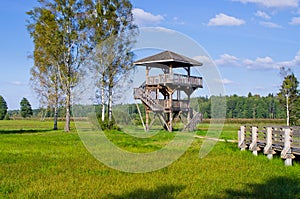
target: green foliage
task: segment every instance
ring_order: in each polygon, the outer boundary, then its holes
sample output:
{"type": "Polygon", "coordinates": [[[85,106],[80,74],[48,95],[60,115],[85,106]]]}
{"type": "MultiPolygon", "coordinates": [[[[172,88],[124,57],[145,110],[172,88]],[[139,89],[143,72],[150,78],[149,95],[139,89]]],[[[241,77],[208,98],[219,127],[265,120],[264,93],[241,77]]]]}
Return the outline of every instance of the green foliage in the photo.
{"type": "Polygon", "coordinates": [[[111,121],[110,121],[108,117],[109,116],[106,116],[104,121],[102,123],[101,117],[99,118],[98,119],[100,126],[102,130],[120,130],[120,128],[115,121],[114,117],[111,121]]]}
{"type": "Polygon", "coordinates": [[[0,95],[0,120],[3,120],[5,117],[7,113],[7,108],[8,110],[7,104],[3,97],[0,95]]]}
{"type": "Polygon", "coordinates": [[[28,100],[25,97],[21,100],[20,105],[20,113],[23,118],[31,117],[33,115],[33,111],[31,105],[28,100]]]}
{"type": "Polygon", "coordinates": [[[102,130],[120,130],[120,128],[117,124],[114,117],[113,116],[112,120],[109,120],[108,116],[106,113],[104,121],[102,121],[101,113],[99,112],[97,112],[96,115],[98,122],[102,130]]]}

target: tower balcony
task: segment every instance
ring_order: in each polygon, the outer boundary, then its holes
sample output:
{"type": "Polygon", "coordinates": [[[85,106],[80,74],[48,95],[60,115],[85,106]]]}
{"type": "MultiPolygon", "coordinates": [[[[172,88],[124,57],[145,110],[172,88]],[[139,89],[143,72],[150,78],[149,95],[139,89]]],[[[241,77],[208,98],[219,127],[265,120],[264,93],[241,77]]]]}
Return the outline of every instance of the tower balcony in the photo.
{"type": "Polygon", "coordinates": [[[183,86],[190,87],[203,88],[203,82],[202,77],[189,76],[185,75],[177,74],[160,74],[162,75],[154,76],[148,76],[146,80],[146,84],[150,86],[157,85],[166,85],[171,84],[177,86],[183,86]]]}

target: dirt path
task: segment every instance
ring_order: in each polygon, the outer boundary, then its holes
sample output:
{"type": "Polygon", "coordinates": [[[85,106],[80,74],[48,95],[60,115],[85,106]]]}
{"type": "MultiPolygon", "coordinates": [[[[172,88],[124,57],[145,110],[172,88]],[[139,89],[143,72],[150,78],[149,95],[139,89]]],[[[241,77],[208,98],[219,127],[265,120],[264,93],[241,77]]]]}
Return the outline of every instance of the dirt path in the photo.
{"type": "Polygon", "coordinates": [[[236,140],[226,140],[224,139],[212,138],[204,136],[195,136],[196,138],[203,139],[207,139],[216,141],[225,142],[238,143],[238,141],[236,140]]]}

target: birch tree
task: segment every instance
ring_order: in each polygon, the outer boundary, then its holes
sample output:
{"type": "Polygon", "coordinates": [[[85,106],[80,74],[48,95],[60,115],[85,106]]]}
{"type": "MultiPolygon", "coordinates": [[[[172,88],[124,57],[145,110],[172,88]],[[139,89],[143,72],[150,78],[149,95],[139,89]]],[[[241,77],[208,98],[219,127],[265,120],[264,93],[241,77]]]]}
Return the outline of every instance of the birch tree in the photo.
{"type": "Polygon", "coordinates": [[[51,45],[59,45],[59,36],[57,31],[58,27],[53,14],[49,10],[41,9],[36,13],[39,14],[34,17],[38,19],[35,24],[28,25],[28,29],[32,38],[33,38],[35,45],[33,56],[34,61],[34,65],[31,70],[31,79],[30,77],[31,84],[34,90],[38,95],[39,100],[41,105],[54,110],[54,120],[53,129],[56,130],[58,129],[57,125],[58,117],[58,107],[63,98],[62,98],[58,73],[59,68],[57,63],[56,50],[51,45]]]}
{"type": "Polygon", "coordinates": [[[288,74],[289,71],[285,71],[284,67],[281,70],[281,74],[285,74],[285,76],[279,92],[278,95],[280,103],[285,107],[286,113],[286,125],[289,126],[291,122],[294,124],[298,118],[297,117],[298,107],[297,105],[299,101],[299,92],[298,87],[299,83],[297,79],[293,73],[288,74]]]}
{"type": "Polygon", "coordinates": [[[112,121],[113,90],[122,77],[128,73],[133,68],[132,61],[133,55],[131,51],[135,36],[137,32],[137,27],[133,25],[132,8],[130,1],[126,0],[116,0],[108,1],[110,0],[96,1],[91,0],[86,2],[86,6],[89,11],[89,21],[87,24],[91,31],[88,36],[91,48],[94,49],[95,59],[99,62],[94,62],[96,67],[94,67],[99,80],[97,83],[101,96],[102,116],[101,120],[104,121],[105,117],[104,117],[106,102],[107,100],[108,108],[108,117],[109,121],[112,121]]]}
{"type": "MultiPolygon", "coordinates": [[[[84,24],[85,14],[83,10],[83,1],[77,0],[39,0],[40,6],[27,13],[30,16],[31,20],[28,26],[30,30],[31,35],[37,31],[37,23],[45,27],[44,34],[51,34],[56,39],[47,39],[43,40],[41,47],[43,50],[47,48],[46,53],[50,58],[51,61],[46,63],[52,66],[57,67],[57,71],[61,88],[65,96],[66,119],[65,128],[66,132],[70,131],[70,125],[72,94],[72,89],[76,86],[79,67],[88,51],[85,40],[85,36],[82,24],[84,24]],[[49,12],[49,16],[55,24],[55,29],[47,28],[47,23],[43,23],[41,19],[43,12],[49,12]]],[[[34,39],[35,48],[38,48],[38,42],[34,39]]],[[[40,33],[43,34],[42,30],[40,33]]]]}

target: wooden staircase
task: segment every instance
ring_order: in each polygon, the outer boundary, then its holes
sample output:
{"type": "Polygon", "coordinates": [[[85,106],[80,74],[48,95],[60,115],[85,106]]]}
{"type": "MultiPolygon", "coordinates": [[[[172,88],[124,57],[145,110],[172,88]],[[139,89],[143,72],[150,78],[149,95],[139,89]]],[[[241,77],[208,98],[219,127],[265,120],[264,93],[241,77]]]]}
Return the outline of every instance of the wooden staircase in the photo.
{"type": "Polygon", "coordinates": [[[148,106],[152,111],[157,112],[162,112],[164,109],[164,107],[159,104],[158,103],[156,100],[152,99],[150,95],[147,94],[145,89],[143,88],[143,84],[138,88],[134,89],[134,98],[137,99],[141,100],[144,104],[148,106]]]}

